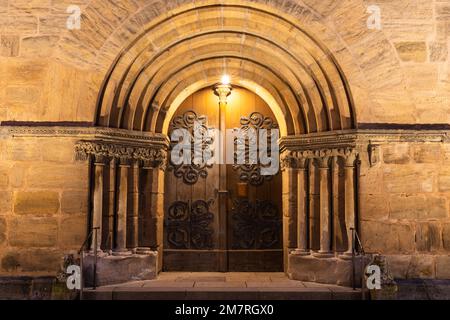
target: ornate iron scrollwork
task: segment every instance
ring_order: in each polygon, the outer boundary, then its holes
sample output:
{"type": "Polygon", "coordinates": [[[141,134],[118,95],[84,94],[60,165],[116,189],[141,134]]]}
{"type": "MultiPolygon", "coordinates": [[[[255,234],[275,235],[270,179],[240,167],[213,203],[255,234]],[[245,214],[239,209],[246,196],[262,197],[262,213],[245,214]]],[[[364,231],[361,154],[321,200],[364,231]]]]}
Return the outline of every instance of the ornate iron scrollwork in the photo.
{"type": "Polygon", "coordinates": [[[277,205],[270,201],[264,200],[256,200],[255,204],[247,200],[236,200],[232,209],[233,229],[233,238],[232,245],[233,249],[277,249],[281,248],[281,236],[280,231],[282,220],[277,205]]]}
{"type": "Polygon", "coordinates": [[[202,200],[198,200],[191,203],[191,202],[176,201],[169,207],[166,221],[167,233],[167,240],[170,249],[191,249],[204,250],[213,248],[213,236],[214,232],[211,225],[214,219],[214,215],[210,212],[210,208],[213,203],[213,200],[206,201],[202,200]]]}
{"type": "Polygon", "coordinates": [[[234,156],[235,162],[233,169],[239,172],[239,176],[241,181],[249,183],[254,186],[261,186],[266,181],[272,180],[273,176],[269,175],[265,176],[261,174],[261,163],[250,163],[249,159],[253,156],[253,159],[258,159],[257,155],[251,154],[250,143],[255,143],[258,147],[254,151],[259,154],[259,144],[256,140],[251,142],[249,131],[253,131],[256,135],[255,139],[258,139],[260,129],[265,129],[269,131],[267,136],[268,140],[268,153],[270,156],[270,151],[271,129],[278,129],[278,126],[273,119],[265,116],[258,112],[254,112],[248,117],[241,117],[240,123],[241,125],[240,129],[235,129],[240,132],[239,137],[235,138],[235,146],[240,145],[245,145],[245,154],[246,164],[237,164],[238,156],[237,151],[234,156]]]}
{"type": "MultiPolygon", "coordinates": [[[[208,175],[208,168],[212,168],[212,164],[208,163],[208,159],[214,156],[211,147],[214,143],[214,139],[211,133],[212,128],[208,128],[207,123],[207,117],[203,115],[201,116],[197,115],[194,111],[188,111],[180,116],[174,118],[171,125],[171,132],[177,129],[184,129],[188,131],[190,135],[191,155],[191,164],[182,164],[178,165],[174,164],[171,157],[169,161],[170,164],[168,168],[174,172],[175,177],[182,179],[185,184],[193,185],[197,183],[200,177],[205,179],[208,175]],[[200,146],[195,143],[195,137],[198,137],[202,142],[200,146]],[[203,156],[199,159],[195,159],[196,152],[200,152],[203,156]],[[209,155],[209,158],[205,157],[204,155],[209,155]]],[[[170,145],[173,149],[174,144],[179,142],[174,142],[170,145]]]]}

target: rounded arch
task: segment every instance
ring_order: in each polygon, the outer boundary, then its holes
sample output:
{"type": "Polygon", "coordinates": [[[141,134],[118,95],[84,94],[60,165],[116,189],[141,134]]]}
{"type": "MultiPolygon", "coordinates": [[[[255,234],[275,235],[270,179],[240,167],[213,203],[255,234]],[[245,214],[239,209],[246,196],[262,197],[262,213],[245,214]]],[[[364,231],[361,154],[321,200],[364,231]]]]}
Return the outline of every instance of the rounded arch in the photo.
{"type": "MultiPolygon", "coordinates": [[[[250,80],[239,79],[235,84],[255,93],[257,95],[268,104],[276,119],[280,130],[281,135],[286,136],[288,133],[287,121],[281,108],[272,94],[263,87],[250,80]]],[[[215,84],[211,82],[199,81],[185,88],[174,98],[169,107],[163,120],[162,128],[157,130],[164,134],[168,134],[171,119],[182,103],[190,96],[194,93],[215,84]]]]}
{"type": "MultiPolygon", "coordinates": [[[[217,3],[209,1],[202,4],[177,6],[172,13],[153,18],[118,54],[109,68],[98,96],[94,121],[96,125],[133,130],[159,132],[163,129],[164,117],[172,106],[168,104],[176,92],[180,91],[179,84],[184,83],[187,87],[199,82],[214,84],[227,70],[236,70],[232,81],[250,83],[261,92],[270,92],[271,101],[276,101],[276,113],[284,113],[287,135],[350,129],[357,128],[355,105],[347,78],[333,53],[322,42],[284,13],[266,5],[255,3],[217,3]]],[[[112,43],[105,43],[97,61],[101,62],[109,46],[116,45],[112,43]]]]}

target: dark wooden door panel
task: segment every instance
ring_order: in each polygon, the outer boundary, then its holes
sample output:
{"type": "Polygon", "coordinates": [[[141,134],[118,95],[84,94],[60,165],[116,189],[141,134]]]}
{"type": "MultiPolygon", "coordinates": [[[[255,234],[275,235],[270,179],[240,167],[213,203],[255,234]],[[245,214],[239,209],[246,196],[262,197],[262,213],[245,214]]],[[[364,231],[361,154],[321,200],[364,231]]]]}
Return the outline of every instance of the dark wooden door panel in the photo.
{"type": "MultiPolygon", "coordinates": [[[[261,175],[258,165],[245,166],[227,165],[226,181],[228,196],[226,218],[221,220],[219,216],[218,193],[219,189],[219,164],[208,166],[198,166],[192,165],[172,166],[166,174],[165,185],[165,217],[163,266],[165,271],[223,271],[223,261],[226,261],[227,271],[254,272],[283,271],[283,265],[281,211],[281,175],[267,177],[261,175]],[[225,248],[219,246],[221,237],[225,237],[225,248]],[[242,190],[246,191],[243,197],[242,190]]],[[[240,128],[269,129],[277,129],[273,114],[269,107],[256,95],[244,89],[236,88],[226,111],[226,125],[228,129],[240,128]]],[[[194,94],[185,101],[174,116],[171,129],[184,128],[192,132],[194,121],[199,121],[205,130],[219,127],[219,111],[217,99],[209,89],[194,94]]]]}

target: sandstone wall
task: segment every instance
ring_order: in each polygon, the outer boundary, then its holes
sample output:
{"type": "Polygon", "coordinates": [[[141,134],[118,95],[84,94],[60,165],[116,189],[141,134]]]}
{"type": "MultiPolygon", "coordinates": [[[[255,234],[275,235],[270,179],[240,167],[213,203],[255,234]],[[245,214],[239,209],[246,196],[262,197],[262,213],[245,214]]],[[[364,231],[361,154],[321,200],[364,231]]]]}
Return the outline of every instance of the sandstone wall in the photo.
{"type": "MultiPolygon", "coordinates": [[[[356,100],[359,122],[422,123],[450,123],[450,69],[449,65],[450,13],[450,2],[443,0],[349,0],[345,1],[325,0],[261,1],[250,2],[269,4],[275,12],[284,12],[298,19],[302,27],[330,48],[348,76],[356,100]],[[366,23],[370,15],[366,9],[372,5],[377,5],[381,11],[381,30],[369,30],[366,23]]],[[[103,0],[0,0],[0,121],[12,120],[25,121],[92,121],[96,97],[106,71],[120,52],[144,26],[139,22],[149,20],[177,7],[172,1],[108,1],[107,5],[103,0]],[[83,13],[80,31],[68,31],[66,25],[69,14],[65,12],[70,5],[78,5],[83,13]]],[[[218,3],[214,0],[197,1],[179,1],[179,5],[218,3]]],[[[278,33],[275,29],[273,34],[268,36],[276,38],[278,33]]],[[[230,0],[226,3],[244,3],[240,1],[230,0]]]]}
{"type": "MultiPolygon", "coordinates": [[[[301,17],[304,7],[314,14],[309,23],[302,26],[331,48],[349,78],[355,98],[359,123],[450,123],[450,1],[438,0],[330,0],[264,1],[250,1],[270,4],[275,11],[301,17]],[[368,18],[367,7],[374,4],[381,8],[382,30],[368,30],[366,22],[368,18]]],[[[127,23],[132,20],[138,25],[154,3],[162,15],[175,7],[173,1],[38,0],[0,0],[0,121],[74,121],[91,122],[94,118],[95,103],[104,75],[116,56],[133,35],[127,23]],[[66,30],[67,8],[71,4],[79,5],[83,13],[82,28],[78,33],[66,30]]],[[[86,229],[87,166],[73,160],[74,138],[11,137],[0,134],[0,274],[54,273],[64,254],[80,247],[86,229]]],[[[450,278],[450,223],[449,216],[450,194],[450,147],[446,144],[436,143],[392,142],[382,144],[379,163],[371,168],[365,156],[361,182],[361,224],[366,250],[390,255],[398,277],[427,277],[450,278]]],[[[218,3],[214,0],[196,1],[197,4],[218,3]]],[[[177,1],[188,6],[193,1],[177,1]]],[[[275,31],[270,37],[278,37],[275,31]]]]}
{"type": "Polygon", "coordinates": [[[388,260],[396,278],[435,278],[450,279],[450,144],[437,142],[386,142],[381,144],[379,152],[380,161],[371,168],[366,156],[362,156],[361,189],[361,233],[366,251],[373,253],[381,253],[388,256],[388,260]]]}
{"type": "Polygon", "coordinates": [[[54,275],[59,268],[65,254],[73,253],[80,248],[86,234],[87,208],[87,167],[85,163],[80,164],[74,162],[74,138],[10,138],[1,137],[0,143],[0,275],[34,274],[47,275],[54,275]]]}

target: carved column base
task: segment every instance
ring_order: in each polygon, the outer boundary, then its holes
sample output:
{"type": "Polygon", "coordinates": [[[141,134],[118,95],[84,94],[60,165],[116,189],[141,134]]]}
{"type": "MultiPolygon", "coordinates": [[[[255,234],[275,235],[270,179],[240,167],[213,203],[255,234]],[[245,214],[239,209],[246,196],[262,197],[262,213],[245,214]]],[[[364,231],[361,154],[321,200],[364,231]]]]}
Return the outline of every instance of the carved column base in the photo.
{"type": "Polygon", "coordinates": [[[112,252],[112,255],[115,256],[129,256],[133,255],[133,252],[128,250],[116,250],[112,252]]]}
{"type": "Polygon", "coordinates": [[[135,252],[136,252],[137,255],[149,255],[154,253],[154,250],[150,249],[152,248],[146,247],[138,247],[135,252]]]}
{"type": "Polygon", "coordinates": [[[313,256],[317,258],[325,259],[334,258],[335,256],[335,254],[331,252],[319,252],[321,251],[313,253],[313,256]]]}
{"type": "MultiPolygon", "coordinates": [[[[108,256],[108,253],[103,251],[99,249],[97,251],[97,257],[104,257],[108,256]]],[[[88,251],[87,254],[88,255],[94,256],[94,249],[93,251],[92,249],[88,251]]]]}
{"type": "Polygon", "coordinates": [[[296,250],[292,250],[291,253],[293,255],[302,256],[306,256],[311,254],[311,252],[307,250],[301,249],[294,249],[296,250]]]}
{"type": "Polygon", "coordinates": [[[347,252],[340,254],[338,257],[343,260],[350,260],[354,257],[353,256],[352,252],[347,252]]]}

